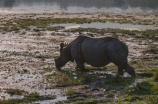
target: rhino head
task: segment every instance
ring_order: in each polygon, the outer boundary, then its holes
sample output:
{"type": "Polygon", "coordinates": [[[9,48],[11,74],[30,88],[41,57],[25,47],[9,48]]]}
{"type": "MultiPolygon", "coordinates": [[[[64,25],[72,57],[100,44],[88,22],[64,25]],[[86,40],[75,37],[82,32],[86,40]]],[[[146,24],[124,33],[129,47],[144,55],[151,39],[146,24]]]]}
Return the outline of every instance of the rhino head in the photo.
{"type": "Polygon", "coordinates": [[[60,56],[53,61],[55,61],[55,65],[58,69],[59,68],[65,65],[67,62],[72,61],[74,60],[72,59],[70,51],[71,49],[71,48],[66,46],[69,44],[65,44],[63,41],[60,45],[60,56]]]}

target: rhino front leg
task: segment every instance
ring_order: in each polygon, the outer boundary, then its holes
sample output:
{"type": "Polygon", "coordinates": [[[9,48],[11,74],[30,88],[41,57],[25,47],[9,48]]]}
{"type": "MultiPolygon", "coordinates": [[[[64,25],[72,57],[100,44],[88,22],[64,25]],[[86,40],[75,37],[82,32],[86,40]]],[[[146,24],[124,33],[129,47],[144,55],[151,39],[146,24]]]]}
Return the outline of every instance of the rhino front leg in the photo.
{"type": "Polygon", "coordinates": [[[86,71],[85,70],[84,62],[80,61],[76,61],[77,67],[78,68],[82,70],[82,71],[86,71]]]}

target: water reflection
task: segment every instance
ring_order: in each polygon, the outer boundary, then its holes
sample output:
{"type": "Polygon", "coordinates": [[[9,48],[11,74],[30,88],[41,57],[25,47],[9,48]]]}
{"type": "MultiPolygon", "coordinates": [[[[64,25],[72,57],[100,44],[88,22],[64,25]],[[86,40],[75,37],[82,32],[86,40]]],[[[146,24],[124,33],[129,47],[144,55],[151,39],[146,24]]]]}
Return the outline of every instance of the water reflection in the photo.
{"type": "MultiPolygon", "coordinates": [[[[31,7],[42,7],[37,9],[40,9],[44,7],[48,7],[54,10],[54,8],[56,8],[60,9],[60,11],[65,10],[69,12],[72,12],[68,10],[71,7],[79,8],[81,9],[77,11],[79,12],[80,11],[82,12],[86,10],[88,8],[94,8],[99,9],[98,11],[103,8],[109,9],[114,8],[125,10],[129,9],[129,7],[134,8],[141,8],[141,9],[146,11],[150,9],[154,11],[154,12],[158,12],[158,0],[0,0],[0,8],[10,8],[25,7],[29,9],[31,7]],[[83,11],[81,10],[84,9],[83,11]]],[[[57,10],[56,11],[52,11],[52,12],[56,12],[57,10]]],[[[92,11],[94,10],[89,10],[92,11]]],[[[133,11],[132,9],[131,11],[133,11]]]]}

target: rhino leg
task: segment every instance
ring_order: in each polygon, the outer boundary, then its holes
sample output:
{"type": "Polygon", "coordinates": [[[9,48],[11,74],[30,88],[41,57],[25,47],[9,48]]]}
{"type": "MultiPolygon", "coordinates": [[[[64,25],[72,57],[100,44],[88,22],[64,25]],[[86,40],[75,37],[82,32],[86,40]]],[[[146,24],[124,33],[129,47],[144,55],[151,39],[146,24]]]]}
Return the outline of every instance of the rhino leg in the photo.
{"type": "Polygon", "coordinates": [[[136,76],[135,72],[133,67],[132,67],[127,63],[124,69],[127,73],[133,76],[136,76]]]}
{"type": "Polygon", "coordinates": [[[111,60],[111,62],[113,62],[117,67],[118,65],[118,73],[119,75],[123,75],[123,69],[129,74],[133,76],[135,76],[135,73],[133,68],[129,65],[128,65],[127,61],[127,57],[126,53],[123,48],[118,49],[120,50],[112,51],[108,51],[108,54],[111,60]]]}
{"type": "Polygon", "coordinates": [[[84,62],[82,61],[76,61],[77,67],[78,68],[82,70],[82,71],[86,71],[85,70],[84,62]]]}
{"type": "Polygon", "coordinates": [[[125,66],[127,61],[127,57],[125,52],[123,48],[121,48],[119,49],[114,51],[108,50],[108,55],[112,63],[113,62],[117,67],[118,65],[118,74],[123,75],[123,70],[125,66]]]}
{"type": "Polygon", "coordinates": [[[117,75],[119,75],[123,76],[123,68],[119,67],[118,66],[118,70],[117,75]]]}
{"type": "Polygon", "coordinates": [[[78,38],[77,39],[71,48],[71,53],[72,57],[75,61],[77,65],[77,68],[82,69],[80,70],[85,71],[84,60],[82,53],[81,47],[82,43],[85,38],[85,36],[81,36],[78,38]]]}

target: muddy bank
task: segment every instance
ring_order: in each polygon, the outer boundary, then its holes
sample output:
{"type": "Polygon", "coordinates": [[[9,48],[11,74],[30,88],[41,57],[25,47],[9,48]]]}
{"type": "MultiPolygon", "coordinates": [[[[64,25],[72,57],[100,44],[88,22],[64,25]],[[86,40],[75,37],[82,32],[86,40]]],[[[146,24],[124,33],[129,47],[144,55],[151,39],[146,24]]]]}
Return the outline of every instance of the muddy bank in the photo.
{"type": "MultiPolygon", "coordinates": [[[[3,15],[1,22],[2,26],[6,26],[7,21],[13,21],[13,23],[7,25],[9,26],[14,24],[20,28],[16,29],[11,27],[5,30],[5,28],[1,29],[0,38],[0,69],[1,67],[0,76],[0,84],[1,88],[0,95],[0,99],[6,101],[10,99],[21,99],[28,98],[29,94],[33,93],[37,93],[40,95],[37,97],[40,103],[45,98],[38,97],[40,96],[50,96],[63,97],[65,101],[67,96],[67,103],[75,101],[96,102],[100,101],[105,102],[118,102],[121,97],[123,96],[122,93],[129,94],[125,91],[127,87],[136,81],[125,72],[124,77],[119,77],[115,76],[117,71],[117,67],[112,64],[106,66],[101,68],[96,68],[86,65],[88,72],[84,73],[78,72],[75,68],[75,63],[69,63],[65,65],[62,69],[62,71],[58,71],[55,67],[54,62],[54,58],[59,57],[59,47],[60,43],[64,41],[69,43],[73,40],[79,35],[79,31],[82,31],[83,34],[87,36],[92,36],[92,34],[95,38],[111,36],[117,38],[124,42],[128,45],[129,51],[128,61],[136,70],[136,72],[140,73],[138,77],[142,81],[147,80],[154,76],[143,77],[149,73],[154,74],[152,70],[156,70],[157,66],[156,60],[158,59],[157,40],[158,35],[156,30],[137,31],[135,30],[108,29],[85,28],[65,29],[65,27],[50,27],[49,22],[41,22],[41,24],[35,25],[29,25],[27,22],[27,28],[17,21],[24,19],[28,19],[31,21],[35,21],[39,18],[45,18],[44,20],[51,18],[77,18],[75,17],[84,18],[89,18],[93,19],[97,18],[102,19],[114,19],[124,18],[129,19],[133,18],[138,19],[142,18],[146,20],[154,22],[157,20],[156,16],[144,15],[137,15],[129,14],[120,16],[112,14],[94,14],[37,14],[29,14],[21,15],[12,14],[8,15],[3,15]],[[10,91],[10,89],[19,89],[17,90],[10,91]],[[90,99],[88,101],[84,99],[84,98],[90,99]],[[17,93],[22,91],[22,93],[17,93]]],[[[132,97],[127,100],[135,101],[140,98],[133,98],[133,94],[132,97]]],[[[63,22],[68,21],[65,19],[61,21],[63,22]]],[[[53,98],[50,102],[54,102],[53,98]]],[[[122,100],[124,101],[128,99],[122,100]]]]}

